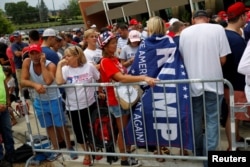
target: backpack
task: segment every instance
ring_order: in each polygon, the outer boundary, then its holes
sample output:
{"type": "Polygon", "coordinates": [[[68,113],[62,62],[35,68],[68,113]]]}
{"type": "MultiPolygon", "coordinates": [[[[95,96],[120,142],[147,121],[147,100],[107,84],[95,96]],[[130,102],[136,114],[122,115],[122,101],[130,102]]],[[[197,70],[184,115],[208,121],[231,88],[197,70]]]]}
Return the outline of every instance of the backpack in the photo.
{"type": "Polygon", "coordinates": [[[94,136],[96,137],[95,139],[97,140],[96,143],[97,146],[102,147],[103,143],[103,140],[105,144],[109,145],[111,140],[112,140],[112,133],[111,135],[112,127],[110,125],[110,121],[111,121],[109,117],[109,116],[104,115],[106,116],[104,116],[100,118],[96,118],[93,124],[93,128],[94,136]]]}
{"type": "MultiPolygon", "coordinates": [[[[115,145],[116,139],[118,132],[114,117],[113,116],[111,113],[109,116],[108,108],[106,107],[99,107],[91,113],[91,118],[92,130],[90,130],[90,136],[92,144],[96,146],[97,150],[100,149],[101,151],[104,147],[106,151],[106,152],[110,152],[114,153],[115,151],[115,145]],[[93,135],[92,137],[92,133],[93,131],[93,135]],[[98,110],[99,108],[99,112],[98,110]]],[[[117,161],[119,159],[115,156],[107,156],[107,162],[109,162],[111,164],[113,161],[117,161]]]]}
{"type": "Polygon", "coordinates": [[[25,162],[31,157],[35,154],[34,153],[31,146],[27,144],[23,144],[23,145],[19,147],[15,150],[13,155],[12,158],[12,162],[15,163],[21,163],[25,162]]]}

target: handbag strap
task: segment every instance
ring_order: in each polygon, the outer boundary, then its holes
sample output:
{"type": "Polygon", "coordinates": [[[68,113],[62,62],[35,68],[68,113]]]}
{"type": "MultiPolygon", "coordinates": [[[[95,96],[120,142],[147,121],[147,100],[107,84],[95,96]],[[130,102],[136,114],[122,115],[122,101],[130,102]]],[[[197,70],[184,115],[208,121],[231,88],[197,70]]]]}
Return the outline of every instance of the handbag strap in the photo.
{"type": "MultiPolygon", "coordinates": [[[[123,67],[121,63],[117,60],[118,64],[115,64],[114,60],[111,60],[115,67],[123,74],[125,74],[125,70],[126,71],[123,67]]],[[[100,64],[101,68],[104,70],[105,69],[103,64],[103,60],[106,59],[110,59],[108,58],[103,58],[100,64]]],[[[114,79],[110,78],[110,82],[116,82],[114,79]]]]}

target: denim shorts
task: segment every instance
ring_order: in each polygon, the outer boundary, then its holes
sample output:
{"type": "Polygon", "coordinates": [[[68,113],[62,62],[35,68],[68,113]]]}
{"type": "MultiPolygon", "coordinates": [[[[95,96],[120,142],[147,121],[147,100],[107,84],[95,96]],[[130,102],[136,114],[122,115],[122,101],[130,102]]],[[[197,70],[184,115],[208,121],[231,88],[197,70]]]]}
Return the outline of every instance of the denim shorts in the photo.
{"type": "Polygon", "coordinates": [[[113,114],[115,118],[118,118],[122,116],[123,115],[128,115],[130,113],[129,110],[123,110],[122,107],[121,109],[119,105],[115,106],[109,106],[108,109],[109,107],[109,112],[113,114]]]}
{"type": "Polygon", "coordinates": [[[58,99],[46,101],[42,101],[38,99],[35,99],[33,104],[34,106],[35,111],[41,127],[44,128],[46,128],[52,126],[61,127],[65,125],[66,123],[65,115],[62,108],[62,102],[61,98],[58,99]]]}

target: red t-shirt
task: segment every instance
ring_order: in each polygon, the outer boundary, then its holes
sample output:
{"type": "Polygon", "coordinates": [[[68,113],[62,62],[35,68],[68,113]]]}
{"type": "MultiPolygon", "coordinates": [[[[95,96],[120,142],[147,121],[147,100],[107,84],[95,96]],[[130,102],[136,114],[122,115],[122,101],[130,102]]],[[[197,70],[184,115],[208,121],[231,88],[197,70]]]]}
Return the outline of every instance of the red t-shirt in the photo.
{"type": "Polygon", "coordinates": [[[13,59],[13,53],[10,46],[9,46],[6,51],[6,54],[9,60],[11,66],[12,72],[13,73],[17,72],[16,71],[15,68],[14,59],[13,61],[14,57],[13,59]]]}
{"type": "MultiPolygon", "coordinates": [[[[101,81],[104,82],[112,82],[112,76],[117,73],[123,71],[123,68],[121,64],[118,60],[117,58],[102,58],[100,67],[101,81]]],[[[119,104],[115,96],[114,88],[109,86],[110,87],[107,87],[108,105],[111,106],[115,106],[119,104]]]]}

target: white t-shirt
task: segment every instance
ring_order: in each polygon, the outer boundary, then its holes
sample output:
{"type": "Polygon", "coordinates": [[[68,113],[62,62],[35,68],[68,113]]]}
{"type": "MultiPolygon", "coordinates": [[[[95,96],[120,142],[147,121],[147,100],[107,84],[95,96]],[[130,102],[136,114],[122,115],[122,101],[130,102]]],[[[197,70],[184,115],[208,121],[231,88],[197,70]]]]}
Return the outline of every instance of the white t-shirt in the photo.
{"type": "Polygon", "coordinates": [[[102,50],[98,49],[92,50],[87,48],[84,50],[84,54],[88,62],[95,64],[99,64],[102,57],[102,50]]]}
{"type": "Polygon", "coordinates": [[[124,38],[119,37],[117,43],[117,48],[122,49],[126,44],[127,46],[128,41],[128,37],[127,39],[122,39],[124,38]]]}
{"type": "Polygon", "coordinates": [[[250,40],[249,40],[242,56],[240,62],[238,66],[238,72],[244,75],[245,75],[245,83],[246,81],[245,91],[246,97],[248,102],[250,102],[250,40]]]}
{"type": "MultiPolygon", "coordinates": [[[[223,77],[222,69],[220,61],[220,57],[228,55],[231,51],[225,32],[224,28],[220,25],[213,24],[207,23],[199,23],[201,24],[196,24],[189,27],[185,29],[181,32],[180,39],[179,48],[180,52],[183,57],[184,63],[187,70],[188,75],[190,79],[206,79],[210,80],[217,79],[222,79],[223,77]]],[[[191,96],[198,96],[202,95],[203,91],[203,85],[200,83],[191,84],[191,96]]],[[[217,92],[217,88],[216,83],[208,82],[204,84],[204,91],[217,92]]],[[[223,83],[218,83],[218,94],[224,94],[223,83]]]]}
{"type": "Polygon", "coordinates": [[[246,84],[249,85],[250,85],[250,40],[249,40],[242,56],[240,62],[238,66],[238,72],[246,76],[246,84]]]}
{"type": "MultiPolygon", "coordinates": [[[[131,58],[134,57],[138,49],[138,47],[132,47],[129,45],[125,45],[122,49],[120,54],[119,57],[121,59],[126,61],[131,58]]],[[[129,66],[128,68],[127,66],[127,71],[129,71],[131,66],[129,66]]]]}
{"type": "MultiPolygon", "coordinates": [[[[100,76],[100,75],[99,71],[95,68],[93,64],[87,63],[86,62],[83,66],[75,68],[73,68],[69,66],[63,66],[62,69],[62,73],[63,77],[66,82],[66,84],[74,84],[93,83],[97,81],[95,80],[99,80],[100,76]]],[[[79,109],[83,109],[86,108],[95,102],[95,96],[94,98],[95,91],[95,87],[76,87],[76,89],[74,88],[65,88],[66,96],[66,109],[71,111],[73,110],[77,110],[79,105],[79,109]]]]}

